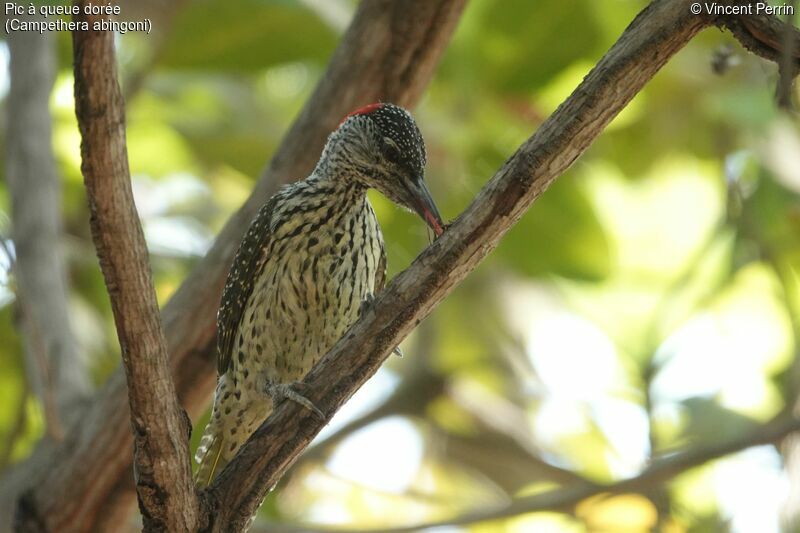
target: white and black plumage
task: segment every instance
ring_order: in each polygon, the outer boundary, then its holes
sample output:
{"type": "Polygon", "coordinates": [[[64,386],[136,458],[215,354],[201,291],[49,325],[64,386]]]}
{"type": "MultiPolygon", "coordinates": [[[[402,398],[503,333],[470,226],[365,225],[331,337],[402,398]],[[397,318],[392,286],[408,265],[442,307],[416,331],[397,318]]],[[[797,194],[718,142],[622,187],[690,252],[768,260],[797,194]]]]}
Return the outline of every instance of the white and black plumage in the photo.
{"type": "Polygon", "coordinates": [[[287,397],[316,409],[291,387],[328,351],[358,317],[362,303],[384,287],[386,258],[380,227],[366,196],[367,189],[375,188],[394,202],[419,214],[438,236],[442,233],[442,220],[423,180],[426,155],[423,139],[410,113],[392,104],[376,103],[349,114],[329,138],[317,165],[310,177],[283,188],[264,205],[250,227],[237,252],[225,286],[217,319],[218,377],[213,410],[195,457],[199,464],[197,485],[207,485],[272,411],[273,402],[287,397]]]}

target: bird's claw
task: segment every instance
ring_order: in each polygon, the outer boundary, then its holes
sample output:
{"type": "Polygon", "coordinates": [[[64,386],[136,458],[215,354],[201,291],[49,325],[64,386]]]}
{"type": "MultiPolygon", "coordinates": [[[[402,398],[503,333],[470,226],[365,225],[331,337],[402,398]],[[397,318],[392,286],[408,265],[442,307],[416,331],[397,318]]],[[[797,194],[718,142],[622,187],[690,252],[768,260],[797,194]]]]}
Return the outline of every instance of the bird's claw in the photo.
{"type": "Polygon", "coordinates": [[[271,383],[266,386],[266,392],[272,399],[274,406],[282,401],[288,399],[308,409],[316,415],[322,420],[326,420],[325,414],[306,397],[296,390],[306,388],[306,386],[303,382],[298,381],[289,383],[271,383]]]}
{"type": "Polygon", "coordinates": [[[393,349],[393,353],[402,358],[404,355],[399,345],[393,349]]]}

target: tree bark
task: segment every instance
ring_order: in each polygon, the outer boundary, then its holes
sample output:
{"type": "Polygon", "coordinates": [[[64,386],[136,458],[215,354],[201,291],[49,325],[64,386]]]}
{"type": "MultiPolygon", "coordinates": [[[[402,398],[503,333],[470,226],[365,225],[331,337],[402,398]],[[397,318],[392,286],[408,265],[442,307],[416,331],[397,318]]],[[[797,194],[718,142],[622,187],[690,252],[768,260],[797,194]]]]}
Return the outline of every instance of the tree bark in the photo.
{"type": "MultiPolygon", "coordinates": [[[[179,404],[169,368],[168,354],[153,283],[147,248],[132,193],[126,146],[124,104],[117,79],[112,32],[90,30],[73,32],[76,116],[81,134],[82,171],[89,201],[91,232],[111,302],[126,377],[134,444],[134,468],[139,504],[145,531],[193,532],[197,525],[197,499],[192,480],[188,445],[189,421],[179,404]]],[[[91,25],[106,17],[80,14],[73,19],[91,25]]],[[[83,10],[88,2],[79,0],[74,5],[83,10]]]]}
{"type": "MultiPolygon", "coordinates": [[[[362,2],[318,86],[283,141],[249,199],[229,221],[204,259],[200,262],[161,312],[171,361],[172,374],[180,400],[191,416],[197,417],[206,409],[216,378],[215,349],[215,315],[224,281],[238,243],[259,207],[283,184],[305,177],[312,170],[327,137],[346,113],[361,105],[378,100],[392,101],[413,108],[430,80],[467,0],[369,0],[362,2]]],[[[56,449],[40,446],[29,460],[0,482],[1,498],[20,499],[17,512],[22,520],[38,525],[38,531],[115,531],[129,513],[134,493],[131,471],[131,438],[124,372],[120,370],[97,392],[89,407],[80,412],[81,426],[67,435],[65,443],[56,449]]],[[[10,528],[10,515],[0,516],[0,532],[10,528]]]]}

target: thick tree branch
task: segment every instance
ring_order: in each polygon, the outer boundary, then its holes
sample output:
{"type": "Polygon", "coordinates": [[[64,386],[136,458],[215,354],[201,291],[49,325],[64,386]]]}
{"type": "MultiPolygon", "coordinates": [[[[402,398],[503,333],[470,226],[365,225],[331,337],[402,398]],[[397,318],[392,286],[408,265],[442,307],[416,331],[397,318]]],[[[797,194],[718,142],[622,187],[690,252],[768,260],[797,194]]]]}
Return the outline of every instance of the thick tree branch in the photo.
{"type": "MultiPolygon", "coordinates": [[[[259,207],[283,184],[306,176],[316,162],[327,135],[347,112],[365,103],[381,99],[414,107],[430,79],[467,0],[370,0],[361,3],[322,80],[280,146],[250,198],[225,226],[212,248],[164,308],[162,315],[172,366],[172,374],[181,402],[193,417],[205,411],[216,379],[215,350],[215,316],[224,280],[237,245],[259,207]]],[[[65,444],[55,451],[43,445],[29,461],[0,484],[1,497],[12,497],[33,486],[20,503],[19,515],[51,531],[115,531],[130,509],[133,491],[130,450],[131,446],[125,377],[119,370],[94,397],[89,409],[81,413],[81,429],[68,435],[65,444]]]]}
{"type": "MultiPolygon", "coordinates": [[[[580,156],[611,120],[638,93],[657,71],[701,29],[713,22],[708,18],[691,14],[688,0],[660,0],[654,2],[641,13],[570,97],[504,165],[451,227],[427,249],[378,296],[370,311],[358,321],[304,380],[309,399],[330,416],[376,371],[392,350],[497,245],[500,239],[544,190],[580,156]]],[[[270,489],[324,425],[312,412],[284,401],[255,433],[215,481],[207,494],[210,513],[208,529],[214,531],[239,531],[270,489]]]]}
{"type": "MultiPolygon", "coordinates": [[[[91,231],[110,298],[127,379],[135,452],[135,472],[139,504],[143,517],[145,531],[195,531],[197,499],[192,483],[188,444],[189,422],[179,405],[169,369],[168,355],[152,278],[145,240],[134,202],[128,165],[125,134],[124,104],[117,80],[112,32],[90,31],[73,33],[76,114],[81,135],[82,170],[89,200],[91,231]]],[[[80,14],[74,20],[87,22],[90,26],[101,17],[80,14]]],[[[80,0],[74,4],[83,10],[87,2],[80,0]]]]}

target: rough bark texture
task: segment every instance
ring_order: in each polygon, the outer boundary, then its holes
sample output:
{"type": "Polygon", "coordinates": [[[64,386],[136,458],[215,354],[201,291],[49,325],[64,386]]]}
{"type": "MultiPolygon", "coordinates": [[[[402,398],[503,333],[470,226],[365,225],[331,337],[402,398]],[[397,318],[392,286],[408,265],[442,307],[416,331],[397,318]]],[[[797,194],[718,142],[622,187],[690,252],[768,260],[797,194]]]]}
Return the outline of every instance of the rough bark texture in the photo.
{"type": "Polygon", "coordinates": [[[46,407],[49,433],[57,435],[68,424],[90,392],[90,385],[84,362],[79,356],[69,319],[66,271],[62,246],[61,185],[53,155],[49,100],[55,74],[54,35],[29,32],[12,32],[8,37],[11,82],[8,97],[6,164],[8,185],[11,197],[12,233],[16,254],[15,275],[18,286],[17,294],[25,345],[27,376],[32,390],[46,407]]]}
{"type": "MultiPolygon", "coordinates": [[[[146,244],[134,202],[130,179],[126,146],[124,104],[117,79],[112,32],[73,32],[76,113],[81,134],[82,171],[89,201],[91,231],[110,298],[126,376],[134,443],[134,467],[137,493],[145,531],[195,531],[197,500],[192,481],[188,446],[189,422],[179,404],[169,368],[168,354],[153,283],[146,244]]],[[[74,19],[88,22],[90,26],[101,17],[81,15],[74,19]]],[[[79,0],[76,5],[83,9],[87,3],[79,0]]]]}
{"type": "MultiPolygon", "coordinates": [[[[664,64],[701,29],[713,22],[708,17],[691,15],[688,0],[662,0],[654,2],[641,13],[570,97],[504,165],[451,227],[380,293],[370,310],[349,331],[304,380],[309,399],[330,418],[380,366],[393,349],[497,245],[500,239],[550,183],[567,169],[664,64]]],[[[243,447],[236,458],[221,473],[207,493],[210,531],[240,531],[270,489],[326,423],[311,412],[289,402],[283,402],[243,447]]]]}
{"type": "MultiPolygon", "coordinates": [[[[800,35],[797,29],[781,22],[777,17],[767,16],[725,16],[718,19],[717,25],[730,31],[747,50],[768,60],[779,63],[783,60],[793,61],[795,68],[800,68],[800,48],[794,47],[788,50],[784,49],[786,41],[797,43],[800,35]]],[[[751,1],[726,2],[728,3],[743,4],[756,4],[751,1]]]]}
{"type": "MultiPolygon", "coordinates": [[[[314,166],[327,136],[347,112],[371,101],[386,100],[413,108],[430,79],[463,10],[466,0],[369,0],[361,3],[322,80],[282,143],[251,196],[224,228],[210,251],[163,309],[162,315],[175,385],[182,404],[193,418],[206,409],[216,379],[215,350],[215,315],[225,277],[237,245],[257,210],[281,184],[305,177],[314,166]]],[[[50,531],[115,531],[129,513],[133,496],[131,441],[125,377],[121,369],[96,393],[89,408],[81,412],[81,427],[68,435],[64,444],[55,450],[43,447],[1,483],[3,497],[16,499],[19,493],[24,493],[18,509],[21,517],[50,531]]],[[[0,532],[9,527],[0,516],[0,532]]]]}

